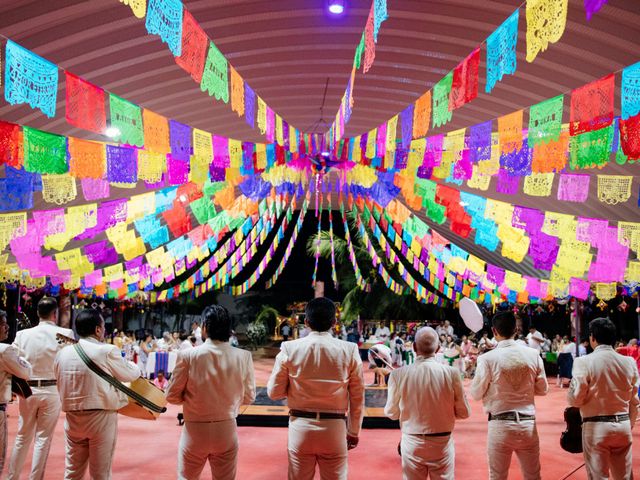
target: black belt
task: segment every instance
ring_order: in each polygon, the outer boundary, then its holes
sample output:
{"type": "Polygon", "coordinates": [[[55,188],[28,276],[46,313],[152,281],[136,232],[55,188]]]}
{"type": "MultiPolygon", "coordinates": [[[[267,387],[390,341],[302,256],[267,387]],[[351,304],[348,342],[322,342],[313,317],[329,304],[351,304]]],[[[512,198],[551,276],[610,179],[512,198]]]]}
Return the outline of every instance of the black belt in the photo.
{"type": "Polygon", "coordinates": [[[8,404],[0,404],[0,411],[6,411],[7,405],[8,404]]]}
{"type": "Polygon", "coordinates": [[[29,380],[31,381],[27,381],[28,385],[32,387],[43,387],[54,386],[58,385],[56,380],[29,380]]]}
{"type": "Polygon", "coordinates": [[[622,414],[618,415],[610,415],[596,416],[583,418],[583,423],[588,422],[612,422],[617,423],[630,420],[629,414],[622,414]]]}
{"type": "Polygon", "coordinates": [[[488,421],[499,420],[508,421],[531,420],[535,420],[535,415],[522,414],[514,411],[510,412],[506,412],[495,415],[490,413],[488,416],[488,421]]]}
{"type": "Polygon", "coordinates": [[[411,435],[425,437],[440,437],[447,436],[451,435],[451,432],[440,432],[436,433],[432,433],[416,434],[409,434],[411,435]]]}
{"type": "Polygon", "coordinates": [[[323,412],[311,412],[296,410],[290,410],[289,415],[293,417],[306,418],[310,418],[318,420],[323,419],[340,419],[344,420],[346,418],[344,414],[323,412]]]}

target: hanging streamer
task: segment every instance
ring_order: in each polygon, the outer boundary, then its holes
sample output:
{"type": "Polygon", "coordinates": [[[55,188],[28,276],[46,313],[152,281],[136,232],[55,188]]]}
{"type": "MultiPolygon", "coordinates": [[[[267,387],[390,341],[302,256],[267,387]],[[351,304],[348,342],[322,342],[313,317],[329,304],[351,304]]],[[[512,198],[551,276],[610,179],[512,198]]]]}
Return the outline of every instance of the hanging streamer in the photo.
{"type": "Polygon", "coordinates": [[[245,91],[244,82],[242,78],[232,65],[229,66],[231,81],[231,100],[232,110],[236,112],[240,118],[245,115],[245,103],[244,99],[245,91]]]}
{"type": "Polygon", "coordinates": [[[134,104],[110,92],[109,97],[111,126],[119,129],[119,134],[115,137],[116,141],[126,144],[142,147],[144,144],[144,134],[141,108],[134,104]]]}
{"type": "Polygon", "coordinates": [[[429,90],[420,97],[415,103],[413,125],[413,138],[425,137],[429,129],[431,117],[431,111],[432,99],[431,90],[429,90]]]}
{"type": "Polygon", "coordinates": [[[485,89],[485,93],[491,93],[497,82],[502,80],[504,75],[512,75],[516,72],[517,64],[516,50],[518,35],[519,8],[510,17],[487,38],[487,75],[485,89]]]}
{"type": "Polygon", "coordinates": [[[375,50],[376,48],[374,36],[374,26],[375,22],[374,17],[374,3],[372,3],[366,24],[364,34],[365,43],[364,58],[363,73],[366,74],[372,66],[375,59],[375,50]]]}
{"type": "Polygon", "coordinates": [[[69,137],[68,141],[69,159],[69,171],[72,176],[80,179],[85,178],[102,179],[106,171],[106,157],[105,146],[103,143],[87,141],[72,137],[69,137]]]}
{"type": "Polygon", "coordinates": [[[476,48],[469,56],[454,69],[449,102],[449,110],[453,110],[461,107],[476,98],[478,93],[478,72],[480,56],[480,49],[476,48]]]}
{"type": "Polygon", "coordinates": [[[564,96],[560,95],[530,107],[529,119],[528,142],[530,147],[551,141],[557,141],[561,133],[562,127],[562,120],[564,96]]]}
{"type": "Polygon", "coordinates": [[[68,171],[66,152],[67,148],[67,141],[66,137],[45,132],[28,127],[24,127],[24,152],[25,170],[29,172],[34,172],[44,174],[61,174],[68,171]]]}
{"type": "Polygon", "coordinates": [[[526,58],[527,62],[533,62],[539,52],[546,50],[549,43],[555,43],[559,41],[563,34],[565,29],[568,6],[568,0],[526,0],[526,9],[527,31],[526,35],[527,45],[527,51],[526,58]]]}
{"type": "Polygon", "coordinates": [[[106,127],[105,96],[104,91],[100,88],[78,77],[65,70],[66,98],[66,119],[68,123],[79,128],[91,131],[100,134],[104,134],[106,127]]]}
{"type": "Polygon", "coordinates": [[[570,128],[570,134],[573,136],[587,132],[600,129],[609,126],[613,122],[614,102],[615,76],[612,73],[598,80],[573,90],[571,97],[570,128]]]}
{"type": "Polygon", "coordinates": [[[214,44],[213,42],[210,42],[208,52],[200,86],[201,90],[206,92],[211,96],[215,96],[216,99],[228,103],[229,99],[229,90],[228,67],[227,59],[224,56],[214,44]]]}
{"type": "Polygon", "coordinates": [[[433,124],[434,129],[451,121],[452,113],[449,109],[449,99],[452,85],[453,75],[453,71],[451,71],[437,83],[433,86],[433,108],[432,106],[433,124]]]}
{"type": "Polygon", "coordinates": [[[181,0],[149,0],[145,24],[148,34],[158,34],[161,39],[168,47],[175,57],[180,57],[182,50],[183,5],[181,0]]]}
{"type": "Polygon", "coordinates": [[[133,13],[137,18],[144,18],[146,12],[147,0],[121,0],[119,1],[125,5],[129,5],[133,13]]]}
{"type": "Polygon", "coordinates": [[[202,79],[208,43],[208,37],[193,17],[189,11],[185,10],[183,15],[182,38],[182,50],[180,56],[175,56],[176,63],[188,73],[189,73],[195,82],[200,83],[202,79]]]}

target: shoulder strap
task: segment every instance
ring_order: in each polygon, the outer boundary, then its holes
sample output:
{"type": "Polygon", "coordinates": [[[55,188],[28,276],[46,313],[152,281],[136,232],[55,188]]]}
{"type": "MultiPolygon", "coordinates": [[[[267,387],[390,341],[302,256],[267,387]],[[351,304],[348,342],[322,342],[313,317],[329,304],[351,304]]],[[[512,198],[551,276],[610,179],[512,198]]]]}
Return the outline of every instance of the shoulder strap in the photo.
{"type": "Polygon", "coordinates": [[[145,408],[157,413],[163,413],[166,409],[155,404],[128,387],[118,380],[104,371],[90,359],[79,343],[75,343],[74,348],[82,360],[89,369],[115,388],[131,398],[145,408]]]}

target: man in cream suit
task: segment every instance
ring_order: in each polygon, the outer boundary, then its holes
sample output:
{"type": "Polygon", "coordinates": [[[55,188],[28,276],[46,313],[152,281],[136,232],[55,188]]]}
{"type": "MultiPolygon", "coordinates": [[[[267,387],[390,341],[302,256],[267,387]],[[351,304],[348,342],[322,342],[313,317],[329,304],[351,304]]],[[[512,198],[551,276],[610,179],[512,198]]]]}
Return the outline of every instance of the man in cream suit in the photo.
{"type": "MultiPolygon", "coordinates": [[[[12,400],[11,380],[13,375],[14,376],[24,379],[30,378],[31,372],[31,365],[24,359],[20,357],[16,348],[8,344],[0,343],[0,478],[2,477],[2,473],[5,461],[8,435],[7,430],[6,412],[7,404],[12,400]]],[[[4,342],[8,338],[9,327],[7,323],[7,315],[5,311],[0,310],[0,342],[4,342]]]]}
{"type": "Polygon", "coordinates": [[[58,315],[58,306],[56,300],[50,297],[42,297],[37,306],[39,325],[18,332],[13,344],[32,366],[32,375],[29,383],[33,393],[28,399],[20,398],[18,430],[9,466],[8,480],[19,479],[31,442],[35,439],[31,469],[30,480],[43,480],[45,473],[45,469],[53,435],[60,413],[60,400],[54,376],[53,365],[57,352],[64,346],[55,339],[58,333],[74,339],[73,330],[57,327],[58,315]]]}
{"type": "Polygon", "coordinates": [[[540,480],[539,440],[536,425],[534,395],[546,395],[548,387],[542,360],[537,351],[524,345],[519,345],[513,340],[516,330],[516,320],[512,312],[506,311],[494,315],[492,330],[498,343],[495,349],[478,357],[476,373],[472,383],[470,393],[475,400],[482,400],[485,412],[489,414],[488,437],[488,461],[491,480],[507,480],[512,453],[517,455],[524,480],[540,480]]]}
{"type": "Polygon", "coordinates": [[[639,405],[638,392],[638,372],[634,359],[617,354],[613,349],[616,338],[616,327],[609,319],[597,318],[589,323],[590,342],[594,351],[587,356],[579,357],[574,360],[571,385],[568,394],[568,401],[571,406],[579,407],[583,421],[582,438],[585,463],[589,479],[597,480],[611,478],[615,480],[631,479],[632,470],[632,438],[631,429],[637,417],[639,405]]]}
{"type": "MultiPolygon", "coordinates": [[[[82,480],[88,465],[91,480],[110,480],[112,463],[117,435],[117,410],[127,405],[128,401],[125,395],[89,369],[73,346],[67,346],[57,353],[54,365],[54,370],[63,410],[66,414],[65,427],[66,450],[65,467],[65,480],[82,480]]],[[[80,312],[75,320],[76,332],[80,338],[79,344],[89,358],[102,370],[122,382],[130,382],[140,377],[140,369],[132,363],[125,360],[116,346],[103,343],[105,330],[103,318],[97,310],[85,309],[80,312]]]]}
{"type": "Polygon", "coordinates": [[[289,463],[288,480],[310,480],[314,478],[316,464],[318,464],[321,477],[334,480],[347,480],[347,450],[356,447],[363,417],[364,393],[362,366],[357,345],[333,338],[330,331],[335,322],[335,304],[327,298],[321,297],[307,303],[305,324],[312,331],[304,338],[283,343],[275,363],[267,388],[269,397],[275,400],[286,398],[290,412],[288,448],[289,463]]]}
{"type": "Polygon", "coordinates": [[[455,450],[451,435],[456,419],[464,419],[469,417],[470,409],[464,393],[459,371],[452,367],[435,362],[435,354],[439,346],[439,339],[435,330],[429,327],[423,327],[417,331],[414,345],[417,355],[415,363],[391,372],[385,414],[393,420],[399,419],[402,433],[401,447],[403,476],[403,480],[423,480],[428,477],[433,480],[454,480],[455,450]]]}
{"type": "Polygon", "coordinates": [[[184,423],[178,451],[178,479],[183,480],[199,479],[206,462],[209,461],[213,480],[232,480],[236,478],[238,443],[236,423],[239,407],[243,404],[251,404],[255,398],[255,385],[252,358],[250,352],[229,346],[231,322],[227,309],[218,305],[206,307],[203,313],[202,335],[206,340],[202,345],[180,352],[167,392],[167,401],[174,404],[183,405],[184,423]]]}

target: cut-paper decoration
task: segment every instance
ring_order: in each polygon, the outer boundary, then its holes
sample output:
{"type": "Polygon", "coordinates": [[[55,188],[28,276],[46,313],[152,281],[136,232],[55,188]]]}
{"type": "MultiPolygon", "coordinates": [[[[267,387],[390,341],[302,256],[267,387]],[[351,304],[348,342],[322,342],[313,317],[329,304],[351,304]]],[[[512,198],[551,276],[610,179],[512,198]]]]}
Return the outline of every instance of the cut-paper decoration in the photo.
{"type": "Polygon", "coordinates": [[[500,148],[502,153],[505,154],[520,150],[522,146],[522,132],[523,110],[519,110],[510,114],[502,116],[498,118],[498,129],[500,148]]]}
{"type": "Polygon", "coordinates": [[[184,10],[182,33],[182,48],[181,55],[174,58],[178,65],[191,75],[194,81],[200,84],[202,77],[208,45],[208,37],[188,10],[184,10]]]}
{"type": "Polygon", "coordinates": [[[450,97],[449,109],[452,110],[459,108],[476,98],[478,93],[478,73],[480,54],[480,49],[476,48],[469,56],[454,69],[450,97]]]}
{"type": "Polygon", "coordinates": [[[113,145],[106,145],[107,169],[107,180],[112,183],[130,184],[137,182],[137,150],[129,147],[113,145]]]}
{"type": "Polygon", "coordinates": [[[103,179],[83,178],[81,181],[81,185],[84,198],[88,201],[103,199],[110,197],[110,185],[108,181],[103,179]]]}
{"type": "Polygon", "coordinates": [[[519,185],[519,177],[517,176],[510,175],[507,170],[500,169],[498,173],[498,177],[496,187],[496,191],[505,194],[514,195],[518,193],[519,185]]]}
{"type": "Polygon", "coordinates": [[[258,104],[257,113],[257,125],[259,130],[261,134],[265,134],[267,130],[267,105],[261,97],[257,96],[257,106],[258,104]]]}
{"type": "Polygon", "coordinates": [[[79,128],[91,131],[100,134],[104,134],[106,127],[105,94],[102,89],[76,76],[69,72],[65,72],[66,94],[66,119],[68,123],[79,128]]]}
{"type": "Polygon", "coordinates": [[[183,5],[181,0],[149,0],[145,24],[148,34],[158,34],[162,41],[167,44],[170,51],[177,57],[181,55],[182,49],[183,5]]]}
{"type": "Polygon", "coordinates": [[[119,131],[119,135],[115,136],[116,141],[126,144],[135,145],[140,147],[144,145],[144,134],[141,108],[134,104],[112,93],[109,94],[110,102],[110,115],[111,127],[116,127],[119,131]]]}
{"type": "Polygon", "coordinates": [[[50,118],[55,117],[58,86],[58,67],[54,64],[26,49],[10,40],[7,40],[5,54],[5,100],[12,105],[26,103],[32,108],[37,108],[50,118]]]}
{"type": "Polygon", "coordinates": [[[591,175],[569,174],[560,174],[557,196],[558,200],[574,202],[585,202],[588,198],[591,175]]]}
{"type": "Polygon", "coordinates": [[[527,143],[525,142],[519,150],[508,153],[503,153],[500,157],[500,166],[507,171],[510,175],[517,176],[526,176],[531,173],[532,155],[532,149],[529,148],[527,143]]]}
{"type": "Polygon", "coordinates": [[[554,173],[533,173],[530,175],[525,177],[524,182],[523,190],[527,195],[541,197],[546,197],[550,195],[552,189],[554,177],[554,173]]]}
{"type": "Polygon", "coordinates": [[[231,81],[231,100],[232,110],[235,111],[241,118],[245,113],[244,90],[244,82],[242,78],[232,65],[229,66],[231,81]]]}
{"type": "Polygon", "coordinates": [[[374,40],[377,44],[378,39],[378,35],[381,24],[388,18],[387,5],[387,0],[374,0],[374,27],[373,34],[374,40]]]}
{"type": "Polygon", "coordinates": [[[610,205],[614,205],[628,201],[631,195],[631,189],[633,181],[633,176],[599,175],[597,184],[598,188],[598,199],[602,202],[610,205]]]}
{"type": "Polygon", "coordinates": [[[191,131],[191,127],[185,124],[183,124],[174,120],[170,120],[169,123],[171,150],[171,156],[174,158],[178,158],[184,161],[188,161],[191,155],[192,150],[191,145],[192,138],[191,131]]]}
{"type": "Polygon", "coordinates": [[[63,174],[59,175],[42,175],[42,186],[43,184],[42,196],[45,202],[61,205],[71,201],[75,199],[77,195],[77,190],[75,178],[68,174],[63,174]]]}
{"type": "Polygon", "coordinates": [[[69,137],[68,140],[69,162],[69,172],[73,177],[81,179],[84,178],[103,179],[106,171],[106,159],[105,144],[99,142],[95,142],[69,137]]]}
{"type": "Polygon", "coordinates": [[[613,138],[613,128],[610,126],[600,129],[587,132],[576,136],[570,137],[570,169],[577,169],[592,168],[596,167],[600,168],[604,167],[609,160],[613,138]]]}
{"type": "Polygon", "coordinates": [[[425,137],[429,129],[431,118],[431,106],[432,102],[431,93],[431,89],[419,97],[415,103],[413,125],[413,138],[425,137]]]}
{"type": "Polygon", "coordinates": [[[533,147],[532,164],[532,171],[538,173],[561,172],[566,166],[569,147],[569,136],[568,132],[562,132],[557,141],[550,141],[547,143],[539,143],[533,147]]]}
{"type": "Polygon", "coordinates": [[[530,107],[529,119],[528,140],[529,146],[532,147],[541,143],[546,143],[550,141],[557,141],[561,133],[562,125],[564,95],[560,95],[544,101],[530,107]]]}
{"type": "Polygon", "coordinates": [[[166,171],[166,154],[152,152],[145,150],[139,150],[137,155],[138,165],[138,179],[145,181],[145,182],[153,184],[161,181],[163,175],[166,171]]]}
{"type": "MultiPolygon", "coordinates": [[[[626,158],[625,162],[629,160],[634,161],[640,159],[640,114],[639,114],[626,120],[619,120],[620,144],[619,152],[621,150],[626,158]]],[[[620,155],[616,155],[617,162],[620,155]]]]}
{"type": "Polygon", "coordinates": [[[120,0],[121,3],[130,7],[135,17],[140,18],[144,18],[146,12],[147,0],[120,0]]]}
{"type": "Polygon", "coordinates": [[[473,125],[468,129],[469,133],[466,140],[469,153],[469,158],[472,163],[474,163],[491,159],[492,135],[492,120],[479,124],[473,125]]]}
{"type": "Polygon", "coordinates": [[[437,83],[433,86],[433,108],[432,106],[433,124],[434,129],[451,121],[452,113],[449,109],[449,99],[453,77],[453,71],[451,71],[437,83]]]}
{"type": "Polygon", "coordinates": [[[519,8],[514,13],[487,38],[487,75],[485,89],[485,93],[490,93],[493,89],[498,81],[502,80],[504,75],[512,75],[516,72],[517,64],[516,50],[518,35],[519,8]]]}
{"type": "Polygon", "coordinates": [[[607,2],[609,0],[584,0],[584,5],[586,16],[587,21],[590,21],[593,15],[599,11],[607,2]]]}
{"type": "Polygon", "coordinates": [[[167,157],[167,173],[168,181],[169,185],[182,185],[188,181],[189,173],[189,162],[186,162],[180,159],[175,159],[171,157],[167,157]]]}
{"type": "Polygon", "coordinates": [[[565,29],[568,6],[568,0],[526,0],[526,9],[527,31],[526,33],[527,51],[526,58],[527,62],[533,62],[539,52],[545,51],[550,43],[555,43],[559,41],[563,34],[565,29]]]}
{"type": "Polygon", "coordinates": [[[33,208],[33,197],[35,174],[28,173],[23,170],[18,170],[6,165],[5,170],[5,178],[0,178],[0,210],[5,211],[20,210],[24,210],[33,208]]]}
{"type": "Polygon", "coordinates": [[[213,158],[213,148],[212,137],[210,133],[205,131],[193,128],[193,155],[200,158],[204,158],[210,160],[213,158]]]}
{"type": "Polygon", "coordinates": [[[640,114],[640,62],[637,63],[622,70],[621,95],[621,116],[623,120],[640,114]]]}
{"type": "Polygon", "coordinates": [[[38,130],[28,127],[24,127],[24,165],[26,171],[44,174],[61,174],[68,172],[67,157],[67,141],[66,137],[38,130]]]}
{"type": "Polygon", "coordinates": [[[144,145],[146,150],[153,152],[166,154],[170,152],[170,144],[169,127],[167,118],[145,108],[143,111],[144,137],[144,145]]]}
{"type": "Polygon", "coordinates": [[[573,90],[571,97],[570,126],[570,133],[572,136],[591,131],[600,129],[609,126],[613,122],[614,106],[615,75],[611,74],[598,80],[573,90]]]}
{"type": "Polygon", "coordinates": [[[370,10],[365,27],[364,36],[365,41],[364,58],[363,73],[365,74],[369,71],[373,64],[375,59],[375,50],[376,48],[374,36],[375,20],[374,3],[372,2],[370,10]]]}
{"type": "Polygon", "coordinates": [[[7,122],[0,121],[0,165],[4,164],[16,168],[22,167],[24,160],[24,135],[19,125],[7,122]]]}
{"type": "Polygon", "coordinates": [[[211,96],[215,96],[216,99],[228,103],[229,99],[229,86],[228,63],[226,59],[212,41],[210,43],[200,86],[202,91],[206,91],[211,96]]]}
{"type": "Polygon", "coordinates": [[[245,115],[245,122],[253,128],[255,128],[256,110],[256,97],[255,93],[251,87],[245,82],[244,87],[245,115]]]}

